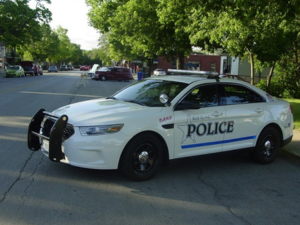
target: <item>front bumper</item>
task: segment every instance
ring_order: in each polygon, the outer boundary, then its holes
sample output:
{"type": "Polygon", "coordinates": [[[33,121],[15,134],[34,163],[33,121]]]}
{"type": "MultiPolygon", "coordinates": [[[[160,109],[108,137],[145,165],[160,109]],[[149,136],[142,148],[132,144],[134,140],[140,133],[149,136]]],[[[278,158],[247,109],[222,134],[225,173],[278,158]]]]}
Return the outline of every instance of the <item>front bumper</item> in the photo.
{"type": "Polygon", "coordinates": [[[97,169],[117,169],[120,157],[125,146],[129,139],[128,135],[121,132],[114,134],[99,136],[82,136],[80,133],[79,128],[68,123],[68,118],[66,115],[58,116],[48,112],[43,109],[39,109],[34,115],[30,122],[28,130],[28,148],[33,151],[39,151],[39,150],[53,162],[60,162],[70,164],[70,165],[84,168],[97,169]]]}
{"type": "Polygon", "coordinates": [[[42,141],[44,139],[49,141],[49,158],[51,161],[58,162],[63,159],[65,159],[65,156],[63,152],[61,147],[64,140],[63,138],[65,134],[67,126],[68,117],[65,114],[59,117],[50,113],[45,111],[44,109],[39,109],[35,114],[31,120],[30,124],[29,124],[27,140],[28,148],[33,151],[37,151],[41,149],[42,141]],[[45,134],[41,132],[45,116],[54,120],[55,121],[50,131],[45,134]]]}

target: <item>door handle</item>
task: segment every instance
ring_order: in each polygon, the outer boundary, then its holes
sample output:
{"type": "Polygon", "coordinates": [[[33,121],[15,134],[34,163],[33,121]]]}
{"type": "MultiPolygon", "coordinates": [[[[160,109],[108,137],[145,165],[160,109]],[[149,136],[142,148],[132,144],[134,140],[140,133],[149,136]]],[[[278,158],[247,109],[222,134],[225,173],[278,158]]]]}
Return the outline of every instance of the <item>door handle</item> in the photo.
{"type": "Polygon", "coordinates": [[[222,116],[224,114],[222,113],[217,112],[219,111],[215,111],[212,115],[211,113],[212,116],[217,117],[222,116]]]}
{"type": "Polygon", "coordinates": [[[262,109],[258,108],[254,111],[257,113],[262,113],[264,111],[262,109]]]}

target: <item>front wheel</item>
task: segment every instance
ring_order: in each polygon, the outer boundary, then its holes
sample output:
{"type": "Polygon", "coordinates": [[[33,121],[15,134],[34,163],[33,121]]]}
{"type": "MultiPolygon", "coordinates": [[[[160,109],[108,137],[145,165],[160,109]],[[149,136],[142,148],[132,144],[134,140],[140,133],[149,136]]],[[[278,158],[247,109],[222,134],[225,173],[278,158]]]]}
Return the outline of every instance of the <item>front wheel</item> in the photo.
{"type": "Polygon", "coordinates": [[[260,135],[255,148],[254,152],[251,154],[251,158],[256,162],[263,164],[267,164],[273,162],[277,156],[279,151],[280,145],[280,137],[279,133],[276,129],[272,127],[267,127],[269,128],[264,129],[260,135]]]}
{"type": "Polygon", "coordinates": [[[163,157],[163,148],[161,143],[159,139],[155,136],[151,134],[140,134],[130,141],[130,142],[124,150],[121,157],[119,165],[119,169],[124,175],[130,179],[137,181],[142,181],[147,180],[151,178],[156,174],[162,163],[163,157]]]}
{"type": "Polygon", "coordinates": [[[105,81],[106,79],[105,75],[104,77],[103,75],[101,78],[102,81],[105,81]]]}

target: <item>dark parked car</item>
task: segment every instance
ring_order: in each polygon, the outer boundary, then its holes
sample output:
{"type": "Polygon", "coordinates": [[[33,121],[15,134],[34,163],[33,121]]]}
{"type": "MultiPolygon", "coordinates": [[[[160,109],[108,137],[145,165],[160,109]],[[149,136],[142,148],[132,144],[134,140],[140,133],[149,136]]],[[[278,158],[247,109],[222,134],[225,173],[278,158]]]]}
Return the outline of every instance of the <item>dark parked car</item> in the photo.
{"type": "Polygon", "coordinates": [[[21,61],[20,64],[23,68],[25,73],[25,77],[28,73],[30,76],[34,76],[35,74],[35,70],[34,68],[35,64],[31,61],[21,61]]]}
{"type": "Polygon", "coordinates": [[[94,77],[93,75],[92,79],[105,81],[106,80],[116,80],[123,81],[121,80],[127,81],[132,80],[134,79],[131,72],[129,68],[117,67],[103,67],[96,71],[94,77]]]}
{"type": "Polygon", "coordinates": [[[55,66],[51,66],[48,68],[48,72],[57,72],[57,67],[55,66]]]}

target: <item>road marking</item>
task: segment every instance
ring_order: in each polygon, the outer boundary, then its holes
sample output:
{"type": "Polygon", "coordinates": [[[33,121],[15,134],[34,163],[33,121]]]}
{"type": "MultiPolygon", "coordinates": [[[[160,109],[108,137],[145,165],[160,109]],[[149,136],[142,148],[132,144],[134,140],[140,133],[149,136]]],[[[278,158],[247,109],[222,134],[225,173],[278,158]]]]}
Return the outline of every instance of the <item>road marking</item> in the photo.
{"type": "Polygon", "coordinates": [[[25,91],[21,91],[21,93],[30,94],[34,94],[49,95],[54,95],[63,96],[61,95],[68,96],[73,96],[75,95],[77,97],[85,97],[100,98],[107,97],[105,96],[86,95],[82,95],[74,94],[61,93],[57,93],[41,92],[33,92],[25,91]]]}
{"type": "Polygon", "coordinates": [[[55,78],[48,78],[50,79],[34,82],[24,85],[18,86],[17,87],[2,91],[0,91],[0,94],[3,94],[13,91],[26,87],[33,86],[31,85],[42,83],[53,79],[55,78]]]}

